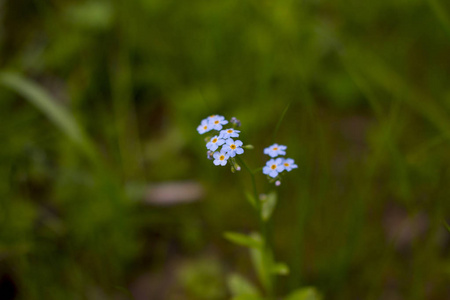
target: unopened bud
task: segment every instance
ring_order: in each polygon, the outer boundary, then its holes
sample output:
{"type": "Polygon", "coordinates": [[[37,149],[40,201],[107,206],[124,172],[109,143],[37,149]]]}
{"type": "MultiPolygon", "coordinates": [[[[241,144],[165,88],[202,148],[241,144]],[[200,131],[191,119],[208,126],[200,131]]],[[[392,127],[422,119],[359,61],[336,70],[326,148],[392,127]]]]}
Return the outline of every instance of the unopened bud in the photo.
{"type": "Polygon", "coordinates": [[[240,120],[236,119],[238,118],[232,117],[230,121],[231,123],[237,127],[240,127],[241,125],[241,124],[240,120]]]}
{"type": "Polygon", "coordinates": [[[242,146],[242,148],[251,150],[254,149],[254,146],[249,144],[250,145],[246,145],[242,146]]]}
{"type": "Polygon", "coordinates": [[[281,181],[279,180],[278,179],[275,183],[276,186],[280,186],[281,185],[281,181]]]}
{"type": "Polygon", "coordinates": [[[215,153],[209,150],[207,152],[207,159],[212,160],[213,160],[213,153],[215,153]]]}
{"type": "Polygon", "coordinates": [[[241,169],[241,168],[236,161],[236,160],[233,156],[231,159],[230,157],[230,162],[232,166],[232,168],[236,169],[234,170],[236,171],[240,171],[241,169]]]}

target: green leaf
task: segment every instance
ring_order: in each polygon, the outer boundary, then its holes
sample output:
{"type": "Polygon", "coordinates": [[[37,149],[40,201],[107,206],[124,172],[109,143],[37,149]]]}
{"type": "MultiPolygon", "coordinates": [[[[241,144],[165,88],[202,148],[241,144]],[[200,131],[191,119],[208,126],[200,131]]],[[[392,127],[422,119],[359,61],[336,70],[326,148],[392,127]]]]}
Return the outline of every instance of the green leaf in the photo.
{"type": "Polygon", "coordinates": [[[321,300],[322,298],[321,296],[314,287],[303,287],[305,288],[298,289],[294,291],[285,298],[284,300],[321,300]]]}
{"type": "Polygon", "coordinates": [[[444,220],[443,222],[445,227],[446,227],[446,228],[450,233],[450,225],[444,220]]]}
{"type": "Polygon", "coordinates": [[[238,274],[234,273],[235,274],[231,274],[228,278],[228,286],[230,291],[233,296],[245,296],[243,295],[259,296],[259,292],[256,287],[245,278],[242,276],[238,274]]]}
{"type": "Polygon", "coordinates": [[[245,194],[246,198],[251,205],[255,208],[256,208],[256,199],[251,195],[252,194],[246,191],[245,194]]]}
{"type": "Polygon", "coordinates": [[[268,194],[267,194],[265,198],[261,199],[262,205],[261,216],[264,221],[268,221],[270,218],[276,205],[277,201],[277,195],[275,191],[273,191],[268,194]]]}
{"type": "Polygon", "coordinates": [[[262,300],[264,299],[257,295],[242,295],[234,297],[233,296],[232,300],[262,300]]]}
{"type": "Polygon", "coordinates": [[[272,272],[279,275],[288,275],[290,270],[289,269],[289,268],[286,264],[282,263],[277,263],[272,266],[272,272]]]}
{"type": "Polygon", "coordinates": [[[93,145],[87,138],[72,115],[50,95],[38,85],[18,74],[7,72],[0,72],[0,83],[21,95],[40,110],[62,131],[78,146],[87,154],[92,157],[93,153],[93,145]]]}
{"type": "Polygon", "coordinates": [[[440,2],[439,0],[428,0],[428,3],[433,12],[436,16],[439,21],[442,25],[445,30],[450,34],[450,18],[446,11],[444,7],[440,2]]]}
{"type": "Polygon", "coordinates": [[[231,242],[241,246],[244,246],[252,248],[259,248],[263,245],[262,244],[261,240],[256,239],[253,237],[248,236],[243,234],[232,232],[224,232],[224,237],[231,242]]]}
{"type": "MultiPolygon", "coordinates": [[[[273,263],[273,260],[271,252],[267,252],[269,251],[263,247],[257,248],[251,248],[250,251],[251,259],[258,276],[261,283],[267,291],[272,290],[271,281],[271,267],[273,263]]],[[[263,241],[258,234],[254,234],[253,237],[260,240],[262,246],[263,241]]]]}
{"type": "Polygon", "coordinates": [[[97,30],[108,29],[112,25],[114,14],[112,7],[108,2],[100,1],[88,1],[90,2],[79,3],[68,7],[65,16],[67,20],[78,27],[93,30],[97,30]]]}

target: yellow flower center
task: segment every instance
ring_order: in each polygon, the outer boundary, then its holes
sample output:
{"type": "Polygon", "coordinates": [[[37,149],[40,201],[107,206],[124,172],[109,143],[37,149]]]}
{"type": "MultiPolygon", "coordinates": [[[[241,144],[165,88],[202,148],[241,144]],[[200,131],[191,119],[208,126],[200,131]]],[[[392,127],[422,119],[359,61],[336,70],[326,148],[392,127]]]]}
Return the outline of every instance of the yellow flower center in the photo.
{"type": "Polygon", "coordinates": [[[233,143],[231,146],[230,144],[230,148],[234,150],[235,148],[236,150],[236,147],[233,143]]]}
{"type": "Polygon", "coordinates": [[[288,167],[289,165],[289,163],[284,163],[284,166],[288,167]]]}
{"type": "Polygon", "coordinates": [[[219,158],[219,160],[224,160],[225,156],[223,155],[222,154],[219,158]]]}
{"type": "Polygon", "coordinates": [[[273,149],[274,151],[278,150],[278,147],[274,147],[273,149]]]}
{"type": "Polygon", "coordinates": [[[228,132],[226,133],[232,133],[234,131],[230,129],[226,131],[228,132]]]}
{"type": "Polygon", "coordinates": [[[207,126],[202,127],[204,128],[205,131],[207,128],[207,126]]]}
{"type": "Polygon", "coordinates": [[[217,120],[213,123],[215,124],[219,124],[219,120],[217,120]]]}
{"type": "Polygon", "coordinates": [[[212,143],[216,143],[217,142],[217,138],[214,138],[212,141],[212,143]]]}
{"type": "Polygon", "coordinates": [[[275,170],[277,167],[276,163],[275,165],[274,163],[271,167],[272,170],[275,170]]]}

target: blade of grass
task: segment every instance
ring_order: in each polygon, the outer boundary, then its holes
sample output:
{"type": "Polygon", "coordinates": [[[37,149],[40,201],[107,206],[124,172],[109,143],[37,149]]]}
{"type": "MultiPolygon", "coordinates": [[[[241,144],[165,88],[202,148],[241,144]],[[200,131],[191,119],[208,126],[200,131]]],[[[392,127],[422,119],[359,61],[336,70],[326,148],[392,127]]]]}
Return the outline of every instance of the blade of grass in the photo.
{"type": "Polygon", "coordinates": [[[378,119],[383,119],[383,111],[381,106],[374,92],[370,86],[362,76],[358,73],[356,69],[351,62],[351,59],[345,53],[341,53],[340,57],[343,65],[348,74],[355,84],[360,90],[367,100],[378,119]]]}
{"type": "Polygon", "coordinates": [[[444,219],[443,221],[444,225],[449,232],[450,232],[450,226],[444,219]]]}
{"type": "Polygon", "coordinates": [[[427,1],[431,9],[436,16],[439,21],[442,25],[447,33],[450,34],[450,18],[444,8],[439,1],[440,0],[429,0],[427,1]]]}
{"type": "Polygon", "coordinates": [[[426,156],[431,150],[440,146],[446,142],[447,140],[445,136],[440,135],[438,136],[433,138],[425,142],[406,154],[406,161],[409,163],[413,163],[421,158],[426,156]]]}
{"type": "Polygon", "coordinates": [[[407,100],[403,102],[419,114],[420,114],[443,133],[448,138],[450,138],[450,124],[449,117],[441,107],[437,103],[437,101],[431,98],[409,84],[387,64],[373,53],[371,53],[366,49],[357,49],[355,46],[350,53],[355,60],[355,64],[361,73],[371,80],[372,84],[377,85],[394,96],[398,100],[407,100]]]}
{"type": "Polygon", "coordinates": [[[0,72],[0,84],[8,88],[13,90],[22,96],[41,111],[71,140],[87,155],[92,158],[95,156],[93,145],[87,138],[75,119],[64,107],[58,104],[56,99],[55,99],[43,89],[35,83],[18,74],[10,72],[0,72]]]}
{"type": "Polygon", "coordinates": [[[275,128],[272,139],[272,143],[276,142],[275,141],[275,139],[281,124],[290,106],[291,102],[289,102],[283,111],[279,120],[275,128]]]}

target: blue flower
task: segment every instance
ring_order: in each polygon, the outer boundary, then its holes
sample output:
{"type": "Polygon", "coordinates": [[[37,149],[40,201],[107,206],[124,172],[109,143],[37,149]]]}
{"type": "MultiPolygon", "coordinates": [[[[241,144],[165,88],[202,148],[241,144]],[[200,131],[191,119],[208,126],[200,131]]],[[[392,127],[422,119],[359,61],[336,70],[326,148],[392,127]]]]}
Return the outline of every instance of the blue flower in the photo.
{"type": "Polygon", "coordinates": [[[218,131],[222,129],[223,125],[227,124],[228,122],[223,116],[217,115],[215,115],[208,118],[208,123],[209,121],[210,126],[212,126],[212,129],[217,130],[219,130],[218,131]]]}
{"type": "Polygon", "coordinates": [[[276,160],[274,159],[270,159],[270,160],[266,162],[266,166],[263,167],[263,174],[269,175],[270,177],[274,178],[278,176],[278,174],[284,170],[284,168],[283,164],[284,160],[281,158],[277,158],[276,160]]]}
{"type": "Polygon", "coordinates": [[[204,134],[204,133],[209,131],[213,129],[213,127],[209,122],[207,119],[205,119],[201,121],[201,126],[200,124],[197,128],[197,132],[198,130],[199,134],[204,134]]]}
{"type": "Polygon", "coordinates": [[[234,137],[239,137],[239,135],[240,131],[239,131],[231,128],[223,130],[220,132],[220,137],[224,139],[226,139],[234,137]]]}
{"type": "Polygon", "coordinates": [[[264,154],[266,154],[270,156],[271,157],[276,157],[279,155],[284,155],[286,154],[285,149],[286,151],[287,147],[283,145],[274,144],[264,149],[264,154]]]}
{"type": "Polygon", "coordinates": [[[283,160],[283,166],[285,170],[289,172],[290,171],[293,169],[298,168],[298,166],[296,165],[294,160],[290,158],[283,160]]]}
{"type": "Polygon", "coordinates": [[[240,147],[243,145],[242,141],[239,140],[233,141],[234,140],[230,138],[226,140],[226,144],[222,147],[222,150],[227,152],[227,154],[231,157],[235,157],[237,153],[238,154],[241,154],[245,151],[240,147]]]}
{"type": "Polygon", "coordinates": [[[215,160],[213,162],[216,166],[218,165],[225,166],[229,157],[229,156],[226,152],[222,151],[218,152],[215,152],[213,156],[215,160]]]}
{"type": "Polygon", "coordinates": [[[217,150],[219,146],[223,145],[225,142],[225,140],[220,138],[220,137],[216,135],[217,136],[212,137],[210,141],[206,144],[207,149],[212,151],[216,151],[217,150]]]}
{"type": "Polygon", "coordinates": [[[208,117],[204,120],[207,120],[209,122],[213,120],[217,117],[219,117],[219,115],[212,115],[208,117]]]}

